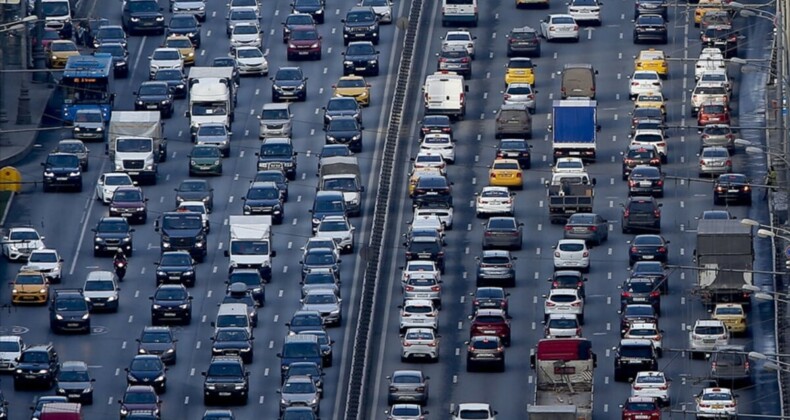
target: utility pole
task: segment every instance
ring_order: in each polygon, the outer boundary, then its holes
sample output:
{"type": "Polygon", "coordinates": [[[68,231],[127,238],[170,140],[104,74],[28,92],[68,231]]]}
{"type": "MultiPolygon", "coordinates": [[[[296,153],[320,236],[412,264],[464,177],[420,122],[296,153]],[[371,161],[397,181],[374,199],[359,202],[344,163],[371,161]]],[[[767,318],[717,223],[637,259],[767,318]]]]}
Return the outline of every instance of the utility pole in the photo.
{"type": "MultiPolygon", "coordinates": [[[[6,83],[5,70],[6,69],[5,60],[7,49],[7,31],[3,31],[0,35],[0,146],[5,146],[7,141],[5,132],[8,121],[6,112],[5,91],[8,87],[6,83]]],[[[6,16],[7,6],[4,0],[0,0],[0,25],[7,23],[7,14],[6,16]]]]}

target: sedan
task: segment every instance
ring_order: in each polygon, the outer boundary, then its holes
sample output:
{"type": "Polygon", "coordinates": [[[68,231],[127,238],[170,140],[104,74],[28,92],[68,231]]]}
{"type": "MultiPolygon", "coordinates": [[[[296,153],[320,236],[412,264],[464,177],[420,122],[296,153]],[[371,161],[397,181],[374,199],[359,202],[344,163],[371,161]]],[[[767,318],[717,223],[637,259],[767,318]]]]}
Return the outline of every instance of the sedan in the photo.
{"type": "Polygon", "coordinates": [[[326,289],[320,289],[316,290],[310,290],[301,300],[302,306],[301,311],[315,311],[319,312],[324,324],[328,326],[339,326],[342,321],[342,299],[338,298],[332,290],[326,289]]]}
{"type": "Polygon", "coordinates": [[[476,314],[479,310],[496,309],[502,310],[507,317],[508,315],[508,297],[510,294],[500,287],[479,287],[469,295],[473,298],[472,303],[472,315],[476,314]]]}
{"type": "Polygon", "coordinates": [[[735,396],[729,388],[717,388],[705,388],[695,397],[696,403],[697,418],[737,418],[737,401],[735,396]]]}
{"type": "Polygon", "coordinates": [[[659,403],[656,399],[647,397],[629,397],[622,406],[622,420],[653,419],[661,419],[661,408],[659,403]]]}
{"type": "Polygon", "coordinates": [[[264,54],[258,47],[240,47],[235,49],[233,55],[238,65],[240,75],[251,75],[264,76],[269,74],[269,66],[264,54]]]}
{"type": "Polygon", "coordinates": [[[414,358],[426,358],[432,362],[437,362],[439,358],[439,338],[431,328],[408,328],[403,336],[401,342],[402,346],[401,361],[406,362],[414,358]]]}
{"type": "Polygon", "coordinates": [[[450,118],[445,115],[426,115],[421,122],[420,134],[421,138],[430,133],[443,133],[452,135],[453,131],[450,118]]]}
{"type": "Polygon", "coordinates": [[[518,189],[523,189],[523,173],[519,161],[515,159],[497,159],[491,164],[489,171],[489,184],[492,186],[497,186],[512,187],[518,189]]]}
{"type": "Polygon", "coordinates": [[[701,177],[707,175],[716,175],[728,173],[732,171],[732,162],[730,154],[726,147],[712,146],[702,148],[702,151],[699,155],[699,170],[698,175],[701,177]]]}
{"type": "Polygon", "coordinates": [[[451,134],[444,134],[433,133],[431,134],[426,134],[423,139],[420,145],[420,153],[433,153],[441,155],[444,160],[450,164],[454,164],[456,156],[455,147],[451,134]]]}
{"type": "Polygon", "coordinates": [[[492,217],[487,222],[483,223],[484,227],[482,247],[484,249],[502,248],[507,249],[514,249],[518,250],[522,249],[523,223],[519,222],[513,217],[492,217]]]}
{"type": "Polygon", "coordinates": [[[230,44],[231,51],[232,50],[239,47],[249,46],[261,48],[262,42],[261,30],[257,23],[244,22],[236,24],[231,33],[230,44]]]}
{"type": "Polygon", "coordinates": [[[155,74],[152,80],[155,81],[167,83],[171,93],[175,99],[183,99],[187,97],[187,91],[188,91],[186,78],[182,70],[176,69],[162,69],[155,74]]]}
{"type": "Polygon", "coordinates": [[[135,93],[136,97],[134,106],[136,111],[143,110],[156,110],[160,111],[163,118],[168,118],[172,117],[174,111],[173,94],[166,82],[155,81],[146,81],[141,84],[139,89],[135,93]]]}
{"type": "Polygon", "coordinates": [[[348,97],[353,98],[358,102],[360,106],[369,106],[370,104],[371,85],[361,76],[351,75],[341,77],[336,84],[332,86],[334,97],[348,97]]]}
{"type": "Polygon", "coordinates": [[[714,205],[722,205],[729,201],[739,202],[743,202],[748,205],[751,205],[752,200],[751,196],[752,190],[749,179],[743,174],[732,173],[720,175],[714,183],[714,205]]]}
{"type": "Polygon", "coordinates": [[[629,251],[629,261],[631,265],[638,261],[644,260],[655,261],[660,261],[666,263],[668,259],[668,247],[669,241],[659,235],[647,234],[642,234],[636,236],[633,240],[628,242],[630,244],[629,251]]]}
{"type": "Polygon", "coordinates": [[[554,266],[555,270],[569,268],[577,268],[585,272],[589,271],[590,265],[589,250],[584,240],[578,239],[561,239],[554,248],[554,266]]]}
{"type": "Polygon", "coordinates": [[[184,60],[179,49],[175,48],[157,48],[149,57],[150,61],[149,68],[149,77],[153,78],[157,71],[164,69],[179,69],[183,71],[184,67],[184,60]]]}
{"type": "Polygon", "coordinates": [[[636,19],[633,32],[633,43],[637,44],[643,41],[656,41],[662,44],[666,44],[668,41],[668,35],[666,21],[660,14],[640,14],[636,19]]]}
{"type": "Polygon", "coordinates": [[[158,355],[136,355],[133,359],[128,368],[124,368],[127,373],[127,381],[128,385],[153,385],[158,393],[164,393],[166,390],[166,373],[167,369],[161,359],[158,355]]]}
{"type": "Polygon", "coordinates": [[[515,194],[510,192],[507,187],[488,186],[483,188],[480,193],[476,193],[475,208],[477,218],[493,215],[505,215],[512,216],[514,213],[515,194]]]}
{"type": "Polygon", "coordinates": [[[628,177],[628,195],[651,195],[657,197],[663,197],[664,193],[664,175],[658,167],[645,165],[639,165],[632,169],[628,177]]]}
{"type": "Polygon", "coordinates": [[[442,50],[437,55],[438,59],[437,68],[438,71],[450,71],[462,75],[466,79],[471,78],[472,72],[472,59],[466,47],[457,45],[447,45],[442,47],[442,50]]]}
{"type": "Polygon", "coordinates": [[[663,84],[659,75],[656,71],[648,70],[636,70],[630,78],[629,98],[633,100],[640,94],[652,92],[661,92],[662,90],[663,84]]]}
{"type": "Polygon", "coordinates": [[[549,42],[550,42],[556,39],[570,39],[575,42],[579,42],[579,27],[573,16],[568,14],[551,14],[540,22],[540,34],[549,42]]]}
{"type": "Polygon", "coordinates": [[[524,139],[516,138],[502,138],[499,143],[496,150],[496,159],[513,159],[517,160],[521,169],[531,169],[531,150],[532,146],[524,139]]]}
{"type": "Polygon", "coordinates": [[[229,38],[233,30],[236,25],[242,23],[259,23],[257,8],[253,7],[232,7],[226,17],[227,21],[226,26],[226,34],[229,38]]]}
{"type": "Polygon", "coordinates": [[[730,126],[726,124],[708,124],[703,127],[700,135],[700,139],[703,147],[706,146],[720,146],[725,147],[732,152],[734,151],[736,137],[730,126]]]}
{"type": "Polygon", "coordinates": [[[659,371],[644,371],[637,374],[632,383],[631,392],[631,396],[636,397],[644,397],[657,398],[662,404],[666,406],[670,405],[670,395],[669,397],[670,382],[663,372],[659,371]]]}
{"type": "Polygon", "coordinates": [[[568,5],[568,13],[578,22],[591,22],[593,25],[600,26],[602,22],[601,17],[601,3],[596,0],[572,0],[568,5]]]}
{"type": "Polygon", "coordinates": [[[564,239],[582,239],[595,245],[599,245],[608,239],[609,224],[607,220],[600,216],[594,213],[577,213],[570,216],[564,228],[564,239]]]}

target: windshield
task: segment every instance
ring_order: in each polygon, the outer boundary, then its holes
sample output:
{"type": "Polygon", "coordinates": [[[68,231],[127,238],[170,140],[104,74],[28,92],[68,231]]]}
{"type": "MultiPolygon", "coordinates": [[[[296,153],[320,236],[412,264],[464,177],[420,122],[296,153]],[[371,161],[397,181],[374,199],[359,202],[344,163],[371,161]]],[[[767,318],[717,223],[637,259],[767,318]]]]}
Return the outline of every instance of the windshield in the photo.
{"type": "Polygon", "coordinates": [[[365,44],[355,44],[348,46],[346,51],[346,55],[352,55],[350,56],[359,55],[370,55],[375,54],[375,51],[371,45],[365,44]]]}
{"type": "Polygon", "coordinates": [[[159,6],[157,1],[127,1],[128,9],[132,12],[159,12],[159,6]]]}
{"type": "Polygon", "coordinates": [[[157,402],[157,398],[155,393],[151,392],[130,392],[125,394],[124,399],[124,403],[129,404],[153,404],[157,402]]]}
{"type": "Polygon", "coordinates": [[[58,262],[58,258],[56,253],[52,252],[32,252],[28,260],[29,263],[37,262],[50,263],[54,263],[58,262]]]}
{"type": "Polygon", "coordinates": [[[327,106],[327,110],[332,111],[355,110],[359,107],[355,99],[351,98],[339,98],[337,99],[333,99],[329,101],[327,106]]]}
{"type": "Polygon", "coordinates": [[[118,139],[116,142],[116,151],[123,153],[148,152],[152,150],[153,145],[153,141],[149,138],[145,138],[135,139],[126,138],[124,139],[118,139]]]}
{"type": "Polygon", "coordinates": [[[188,15],[184,16],[174,15],[171,19],[169,23],[169,28],[180,28],[184,29],[189,28],[196,28],[197,26],[194,16],[188,15]]]}
{"type": "Polygon", "coordinates": [[[155,50],[152,56],[152,60],[163,61],[173,61],[181,59],[181,53],[177,50],[163,49],[165,50],[155,50]]]}
{"type": "Polygon", "coordinates": [[[78,111],[75,115],[75,122],[92,122],[99,123],[103,122],[103,117],[101,112],[80,112],[78,111]]]}
{"type": "Polygon", "coordinates": [[[301,25],[313,25],[314,21],[311,15],[307,14],[298,14],[289,16],[286,20],[286,25],[290,25],[294,26],[301,25]]]}
{"type": "Polygon", "coordinates": [[[171,39],[167,41],[166,46],[172,48],[176,48],[183,49],[192,48],[193,46],[192,42],[187,38],[174,38],[176,39],[171,39]]]}
{"type": "Polygon", "coordinates": [[[262,111],[261,119],[266,120],[285,120],[289,118],[288,110],[284,109],[268,109],[262,111]]]}
{"type": "Polygon", "coordinates": [[[162,266],[189,266],[193,263],[190,255],[179,253],[166,253],[161,257],[160,264],[162,266]]]}
{"type": "Polygon", "coordinates": [[[285,80],[290,81],[295,81],[302,80],[302,74],[300,70],[294,69],[281,69],[276,73],[275,77],[275,81],[279,80],[281,81],[285,80]]]}
{"type": "Polygon", "coordinates": [[[283,389],[283,394],[293,394],[312,393],[316,392],[314,383],[311,381],[301,381],[297,382],[293,381],[288,381],[285,385],[283,389]]]}
{"type": "Polygon", "coordinates": [[[74,155],[51,155],[47,157],[47,166],[52,167],[75,167],[79,166],[79,158],[74,155]]]}
{"type": "Polygon", "coordinates": [[[304,315],[296,315],[291,319],[290,326],[318,326],[322,325],[322,321],[321,316],[309,314],[304,315]]]}
{"type": "Polygon", "coordinates": [[[373,22],[375,19],[375,14],[370,12],[364,11],[358,12],[351,12],[346,15],[346,23],[356,23],[373,22]]]}
{"type": "Polygon", "coordinates": [[[79,371],[61,371],[58,377],[58,381],[63,382],[89,382],[90,378],[87,372],[79,371]]]}
{"type": "Polygon", "coordinates": [[[362,79],[342,79],[340,80],[339,80],[336,86],[340,88],[359,87],[365,87],[366,85],[365,81],[362,79]]]}
{"type": "Polygon", "coordinates": [[[323,232],[344,232],[349,230],[348,224],[344,221],[324,221],[319,225],[319,230],[323,232]]]}
{"type": "Polygon", "coordinates": [[[123,221],[102,221],[98,224],[97,231],[104,232],[128,232],[128,226],[127,222],[123,221]]]}
{"type": "Polygon", "coordinates": [[[155,296],[156,300],[173,301],[181,301],[187,299],[187,292],[179,288],[168,288],[166,289],[162,289],[158,291],[155,296]]]}
{"type": "Polygon", "coordinates": [[[310,252],[305,256],[304,263],[306,265],[330,265],[335,263],[334,253],[330,252],[310,252]]]}
{"type": "Polygon", "coordinates": [[[234,10],[231,12],[230,19],[232,21],[257,21],[257,16],[254,10],[234,10]]]}
{"type": "Polygon", "coordinates": [[[285,343],[283,351],[283,356],[287,358],[293,358],[314,357],[318,356],[319,349],[318,348],[317,343],[311,343],[285,343]]]}
{"type": "Polygon", "coordinates": [[[119,189],[114,192],[112,200],[115,202],[139,202],[143,201],[142,192],[137,190],[131,190],[119,189]]]}
{"type": "Polygon", "coordinates": [[[633,358],[651,359],[653,356],[652,348],[649,346],[643,346],[621,346],[620,351],[620,357],[633,358]]]}
{"type": "Polygon", "coordinates": [[[249,325],[249,319],[247,315],[221,315],[217,317],[216,328],[229,327],[245,327],[249,325]]]}
{"type": "Polygon", "coordinates": [[[80,311],[87,310],[87,305],[84,299],[65,298],[56,299],[56,303],[55,307],[56,311],[80,311]]]}
{"type": "Polygon", "coordinates": [[[50,44],[50,50],[54,52],[73,51],[78,51],[76,47],[73,43],[69,42],[56,42],[50,44]]]}
{"type": "Polygon", "coordinates": [[[334,294],[323,293],[321,294],[315,294],[311,293],[306,295],[304,299],[304,303],[309,304],[329,304],[336,303],[336,299],[334,294]]]}
{"type": "Polygon", "coordinates": [[[247,199],[262,200],[271,199],[269,200],[280,199],[280,191],[276,188],[251,188],[247,194],[247,199]]]}
{"type": "Polygon", "coordinates": [[[121,39],[125,38],[125,34],[122,28],[116,27],[101,27],[95,37],[103,39],[121,39]]]}
{"type": "Polygon", "coordinates": [[[460,413],[459,418],[465,420],[469,419],[470,420],[476,420],[480,419],[482,420],[486,420],[491,418],[490,413],[486,410],[464,410],[460,413]]]}
{"type": "Polygon", "coordinates": [[[694,334],[699,335],[721,335],[725,333],[725,330],[723,326],[697,326],[694,330],[694,334]]]}
{"type": "Polygon", "coordinates": [[[192,157],[196,157],[199,158],[203,157],[220,158],[221,154],[220,150],[216,147],[210,146],[205,146],[201,147],[194,147],[191,153],[192,157]]]}
{"type": "Polygon", "coordinates": [[[162,227],[165,229],[202,229],[202,220],[200,216],[190,216],[182,215],[180,216],[167,216],[163,217],[162,227]]]}
{"type": "Polygon", "coordinates": [[[227,114],[227,103],[224,101],[217,101],[215,102],[194,102],[192,105],[192,115],[199,116],[219,115],[219,116],[227,114]]]}
{"type": "Polygon", "coordinates": [[[20,274],[16,276],[15,284],[20,285],[40,285],[45,283],[45,282],[42,276],[38,274],[20,274]]]}
{"type": "Polygon", "coordinates": [[[357,126],[356,119],[350,118],[343,118],[341,119],[331,120],[327,129],[327,131],[357,131],[357,126]]]}
{"type": "Polygon", "coordinates": [[[113,281],[99,280],[94,280],[92,281],[87,281],[84,286],[84,291],[112,291],[115,289],[113,281]]]}
{"type": "Polygon", "coordinates": [[[297,31],[293,31],[290,36],[291,40],[316,40],[320,37],[317,32],[313,30],[301,30],[297,31]]]}
{"type": "Polygon", "coordinates": [[[259,33],[259,29],[254,25],[243,25],[239,24],[234,28],[233,33],[235,35],[244,35],[257,34],[259,33]]]}
{"type": "Polygon", "coordinates": [[[138,94],[142,96],[147,95],[167,95],[169,92],[168,86],[166,84],[158,83],[146,83],[141,86],[138,94]]]}
{"type": "Polygon", "coordinates": [[[183,192],[202,192],[208,190],[207,186],[204,182],[198,181],[194,181],[190,182],[184,182],[179,185],[178,191],[183,192]]]}
{"type": "Polygon", "coordinates": [[[324,181],[323,186],[324,190],[332,190],[339,191],[352,192],[357,190],[356,183],[354,179],[346,178],[342,178],[338,179],[328,179],[324,181]]]}
{"type": "Polygon", "coordinates": [[[259,58],[263,57],[263,53],[257,48],[241,48],[237,50],[237,58],[259,58]]]}
{"type": "Polygon", "coordinates": [[[215,339],[215,341],[245,341],[249,338],[246,330],[242,329],[225,329],[217,332],[215,339]]]}
{"type": "Polygon", "coordinates": [[[208,125],[202,124],[198,129],[198,136],[225,136],[227,132],[224,126],[216,125],[208,125]]]}
{"type": "Polygon", "coordinates": [[[238,282],[242,283],[248,286],[261,286],[261,280],[260,275],[254,272],[242,272],[234,271],[229,277],[229,283],[232,284],[238,282]]]}
{"type": "Polygon", "coordinates": [[[43,15],[47,17],[60,17],[70,15],[69,1],[65,1],[55,2],[50,1],[41,3],[43,15]]]}
{"type": "Polygon", "coordinates": [[[316,199],[314,207],[314,212],[324,213],[333,212],[343,212],[345,209],[343,201],[317,200],[316,199]]]}
{"type": "Polygon", "coordinates": [[[260,241],[251,241],[235,240],[231,242],[231,248],[230,253],[233,255],[269,255],[269,246],[268,242],[260,241]]]}
{"type": "Polygon", "coordinates": [[[81,153],[86,153],[86,149],[83,143],[77,142],[68,141],[59,143],[57,149],[59,152],[76,154],[81,153]]]}
{"type": "Polygon", "coordinates": [[[517,229],[516,222],[511,219],[501,219],[494,218],[490,219],[486,230],[506,230],[511,231],[517,229]]]}
{"type": "Polygon", "coordinates": [[[21,356],[20,361],[28,363],[46,363],[49,361],[48,354],[42,351],[32,351],[30,352],[24,352],[21,356]]]}
{"type": "Polygon", "coordinates": [[[260,156],[276,156],[280,157],[285,156],[289,157],[293,155],[293,149],[291,145],[285,144],[265,144],[261,146],[260,156]]]}
{"type": "Polygon", "coordinates": [[[304,285],[311,284],[334,284],[335,278],[333,274],[327,273],[308,273],[303,281],[304,285]]]}
{"type": "Polygon", "coordinates": [[[19,352],[21,351],[21,347],[18,341],[0,341],[0,352],[5,352],[14,353],[19,352]]]}

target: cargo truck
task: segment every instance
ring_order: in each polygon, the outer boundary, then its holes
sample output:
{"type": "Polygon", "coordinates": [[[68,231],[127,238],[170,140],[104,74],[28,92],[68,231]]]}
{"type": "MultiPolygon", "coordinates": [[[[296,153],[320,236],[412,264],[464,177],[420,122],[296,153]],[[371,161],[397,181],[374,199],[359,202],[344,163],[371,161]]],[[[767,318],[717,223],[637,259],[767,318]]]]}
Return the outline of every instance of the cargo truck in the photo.
{"type": "Polygon", "coordinates": [[[597,181],[584,172],[558,172],[553,174],[551,181],[546,181],[549,213],[551,223],[565,223],[570,216],[576,213],[589,213],[593,211],[594,187],[597,181]]]}
{"type": "Polygon", "coordinates": [[[530,356],[530,364],[536,373],[536,380],[534,404],[528,405],[527,410],[530,419],[553,420],[591,420],[593,408],[593,387],[594,369],[597,364],[596,354],[592,352],[592,342],[583,338],[553,338],[540,340],[530,356]]]}
{"type": "Polygon", "coordinates": [[[705,305],[714,305],[720,303],[740,303],[749,305],[751,294],[743,289],[743,285],[752,285],[753,267],[754,256],[752,230],[750,226],[744,225],[737,220],[700,220],[697,229],[696,249],[694,251],[694,259],[697,269],[697,292],[705,305]]]}
{"type": "Polygon", "coordinates": [[[552,124],[548,127],[552,135],[552,144],[554,161],[562,157],[578,157],[590,162],[595,161],[597,152],[596,147],[597,133],[600,129],[597,119],[597,101],[584,99],[553,100],[552,124]]]}
{"type": "Polygon", "coordinates": [[[222,123],[230,130],[235,115],[236,97],[236,86],[233,80],[233,69],[229,67],[192,67],[189,72],[188,84],[189,90],[188,108],[185,114],[190,120],[190,131],[193,141],[200,125],[206,123],[222,123]]]}
{"type": "Polygon", "coordinates": [[[224,254],[229,260],[229,273],[238,268],[254,268],[258,270],[265,281],[270,281],[272,277],[272,270],[271,259],[276,256],[276,251],[273,250],[271,238],[272,217],[267,215],[230,215],[228,222],[230,229],[229,245],[224,254]]]}
{"type": "Polygon", "coordinates": [[[339,191],[343,193],[344,199],[349,216],[354,217],[361,215],[361,202],[362,194],[365,190],[364,184],[362,186],[361,174],[357,158],[353,156],[334,156],[332,157],[322,158],[320,162],[318,191],[339,191]]]}
{"type": "Polygon", "coordinates": [[[153,139],[155,152],[155,157],[158,162],[164,162],[167,158],[167,141],[163,134],[163,124],[160,111],[113,111],[108,129],[109,133],[107,137],[107,149],[111,161],[115,161],[115,143],[119,137],[147,137],[153,139]]]}

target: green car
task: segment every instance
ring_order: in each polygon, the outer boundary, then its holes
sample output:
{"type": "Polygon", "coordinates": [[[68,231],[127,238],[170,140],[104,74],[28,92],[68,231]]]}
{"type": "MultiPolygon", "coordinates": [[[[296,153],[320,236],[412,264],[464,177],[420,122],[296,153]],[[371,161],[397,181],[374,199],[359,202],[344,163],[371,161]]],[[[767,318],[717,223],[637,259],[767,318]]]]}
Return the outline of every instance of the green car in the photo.
{"type": "Polygon", "coordinates": [[[211,175],[222,175],[222,154],[219,148],[213,145],[198,145],[194,147],[189,155],[190,160],[189,167],[189,176],[208,174],[211,175]]]}

